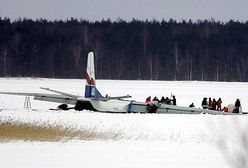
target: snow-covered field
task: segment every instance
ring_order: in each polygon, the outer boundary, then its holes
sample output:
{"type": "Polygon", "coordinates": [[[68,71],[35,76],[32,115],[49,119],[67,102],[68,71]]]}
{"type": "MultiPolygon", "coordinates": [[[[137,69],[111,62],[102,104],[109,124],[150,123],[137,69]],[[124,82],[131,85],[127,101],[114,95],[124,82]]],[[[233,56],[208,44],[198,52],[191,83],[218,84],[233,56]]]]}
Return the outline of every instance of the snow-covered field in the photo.
{"type": "MultiPolygon", "coordinates": [[[[236,116],[208,115],[205,114],[195,115],[151,114],[112,114],[87,111],[49,111],[48,108],[56,108],[57,104],[31,100],[31,105],[34,110],[25,110],[23,107],[25,97],[20,96],[0,95],[0,124],[6,121],[25,123],[32,123],[40,125],[46,125],[57,124],[66,127],[93,131],[104,136],[87,140],[76,139],[68,140],[63,140],[54,142],[26,141],[19,140],[15,141],[4,141],[0,142],[0,155],[1,167],[16,167],[20,168],[47,167],[58,167],[62,168],[73,167],[105,167],[109,168],[113,167],[144,167],[148,168],[153,167],[167,167],[174,168],[185,167],[189,168],[196,167],[206,168],[219,167],[224,167],[243,168],[248,166],[248,138],[247,134],[248,124],[248,115],[236,116]]],[[[199,109],[203,97],[222,98],[223,106],[234,102],[239,97],[244,111],[248,112],[248,98],[247,93],[248,83],[236,83],[184,81],[127,81],[97,80],[97,86],[103,95],[117,96],[129,94],[132,95],[134,100],[140,101],[144,101],[147,96],[163,96],[168,97],[172,94],[176,95],[178,105],[187,106],[193,102],[199,109]]],[[[0,81],[0,91],[27,92],[47,92],[38,88],[40,87],[47,87],[74,94],[84,95],[84,80],[60,79],[1,78],[0,81]]]]}

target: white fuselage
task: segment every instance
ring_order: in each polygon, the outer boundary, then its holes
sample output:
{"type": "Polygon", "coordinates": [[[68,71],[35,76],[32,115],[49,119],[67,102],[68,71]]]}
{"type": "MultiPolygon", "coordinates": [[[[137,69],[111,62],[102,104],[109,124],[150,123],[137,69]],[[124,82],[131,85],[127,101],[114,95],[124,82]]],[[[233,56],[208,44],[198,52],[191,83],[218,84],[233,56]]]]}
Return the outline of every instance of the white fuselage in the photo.
{"type": "MultiPolygon", "coordinates": [[[[139,102],[127,100],[122,100],[114,99],[106,100],[88,99],[82,98],[84,99],[80,99],[77,101],[86,101],[90,103],[93,107],[95,111],[113,113],[129,113],[127,112],[136,113],[149,113],[149,111],[147,107],[147,103],[143,102],[139,102]]],[[[235,114],[233,113],[229,113],[218,111],[202,109],[188,107],[169,105],[163,104],[159,104],[158,108],[156,109],[155,113],[166,114],[199,114],[203,113],[212,114],[233,115],[235,114]]]]}
{"type": "Polygon", "coordinates": [[[94,109],[95,110],[100,112],[104,112],[121,113],[126,113],[128,110],[128,106],[130,103],[130,101],[126,100],[120,100],[114,99],[106,100],[102,100],[87,98],[79,98],[78,101],[86,101],[90,102],[94,109]]]}

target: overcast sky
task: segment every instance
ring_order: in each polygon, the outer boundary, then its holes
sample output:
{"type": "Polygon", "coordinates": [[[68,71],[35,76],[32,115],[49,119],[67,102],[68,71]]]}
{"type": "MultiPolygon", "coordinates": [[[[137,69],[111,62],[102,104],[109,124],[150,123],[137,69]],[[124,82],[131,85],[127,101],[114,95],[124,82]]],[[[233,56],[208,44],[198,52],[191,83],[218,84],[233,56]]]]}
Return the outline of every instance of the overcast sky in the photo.
{"type": "Polygon", "coordinates": [[[41,18],[45,18],[50,20],[59,19],[63,20],[72,17],[86,19],[92,21],[106,19],[116,20],[118,17],[128,21],[134,18],[142,20],[148,19],[149,20],[153,19],[160,20],[164,19],[168,20],[171,18],[181,21],[183,19],[191,19],[195,21],[198,19],[209,19],[213,18],[219,21],[227,21],[231,19],[243,21],[248,21],[248,0],[0,0],[0,17],[8,17],[14,20],[19,17],[23,18],[24,17],[34,19],[41,18]]]}

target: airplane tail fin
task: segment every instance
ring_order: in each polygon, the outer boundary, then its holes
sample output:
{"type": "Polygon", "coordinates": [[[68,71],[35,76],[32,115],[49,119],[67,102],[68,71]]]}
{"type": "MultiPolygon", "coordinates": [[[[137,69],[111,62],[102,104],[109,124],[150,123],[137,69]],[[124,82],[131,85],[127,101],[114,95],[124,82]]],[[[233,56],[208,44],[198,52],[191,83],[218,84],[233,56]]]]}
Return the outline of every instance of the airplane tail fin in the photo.
{"type": "Polygon", "coordinates": [[[85,97],[88,98],[101,98],[103,97],[99,91],[97,90],[96,85],[95,76],[94,59],[94,53],[92,52],[91,51],[88,55],[87,65],[86,76],[85,94],[85,97]]]}

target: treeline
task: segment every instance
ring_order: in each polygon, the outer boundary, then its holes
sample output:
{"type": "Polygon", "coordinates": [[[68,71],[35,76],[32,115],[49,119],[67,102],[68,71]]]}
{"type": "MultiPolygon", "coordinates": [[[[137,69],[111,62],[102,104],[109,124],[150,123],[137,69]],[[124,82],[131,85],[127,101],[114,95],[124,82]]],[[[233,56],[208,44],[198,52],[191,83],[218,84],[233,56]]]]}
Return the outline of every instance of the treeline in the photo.
{"type": "Polygon", "coordinates": [[[138,79],[143,80],[190,80],[233,81],[248,81],[248,22],[230,21],[225,23],[208,20],[194,22],[190,21],[183,21],[179,22],[172,20],[159,22],[155,21],[145,21],[133,20],[129,22],[121,20],[113,22],[107,20],[92,22],[84,20],[71,19],[66,21],[48,21],[44,19],[37,20],[21,19],[12,22],[7,18],[0,18],[0,76],[5,77],[21,76],[30,77],[71,78],[82,78],[85,74],[87,54],[90,51],[94,51],[95,55],[96,69],[96,77],[102,79],[130,79],[134,80],[138,79]]]}

